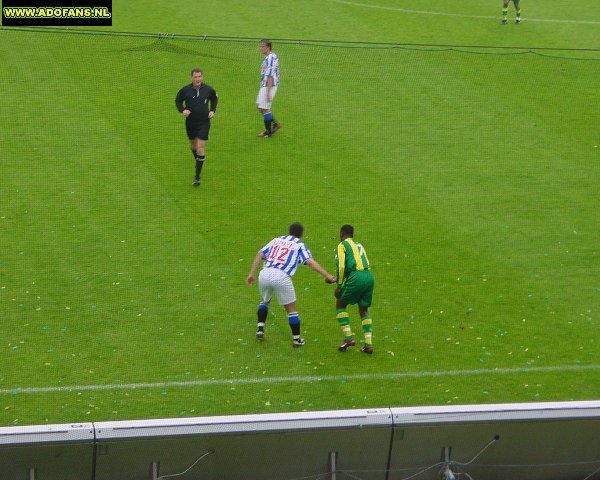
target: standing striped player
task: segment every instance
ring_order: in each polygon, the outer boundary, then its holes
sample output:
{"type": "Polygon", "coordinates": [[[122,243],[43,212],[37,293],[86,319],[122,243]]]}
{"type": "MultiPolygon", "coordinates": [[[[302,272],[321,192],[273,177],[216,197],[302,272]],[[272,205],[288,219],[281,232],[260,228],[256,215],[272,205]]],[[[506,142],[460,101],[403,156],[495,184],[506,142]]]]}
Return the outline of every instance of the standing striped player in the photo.
{"type": "Polygon", "coordinates": [[[274,118],[271,110],[273,101],[277,92],[279,83],[279,60],[277,54],[272,51],[272,41],[263,38],[259,43],[259,48],[261,52],[265,57],[261,65],[261,81],[259,90],[256,101],[257,107],[263,116],[265,130],[257,135],[258,137],[265,138],[271,137],[281,126],[274,118]]]}
{"type": "Polygon", "coordinates": [[[291,278],[296,271],[298,265],[304,264],[325,277],[327,283],[334,283],[336,278],[323,269],[313,258],[311,253],[304,243],[300,240],[303,234],[303,226],[299,223],[294,223],[289,226],[288,235],[275,238],[257,252],[246,280],[248,286],[254,283],[257,269],[261,261],[265,261],[258,277],[259,292],[262,298],[257,311],[257,330],[256,337],[261,341],[264,337],[264,329],[273,293],[277,296],[278,301],[286,310],[293,337],[293,346],[298,347],[306,344],[300,334],[300,318],[297,311],[295,290],[291,278]]]}
{"type": "Polygon", "coordinates": [[[373,354],[372,333],[372,321],[368,309],[371,305],[374,286],[374,278],[370,268],[370,264],[363,246],[353,240],[354,229],[352,225],[342,225],[340,232],[340,242],[337,248],[336,262],[337,266],[337,278],[338,286],[335,291],[336,303],[336,318],[341,328],[345,338],[344,342],[337,349],[344,352],[347,348],[356,344],[355,338],[350,325],[349,316],[346,310],[347,306],[357,304],[361,321],[364,338],[364,345],[361,349],[362,353],[373,354]]]}

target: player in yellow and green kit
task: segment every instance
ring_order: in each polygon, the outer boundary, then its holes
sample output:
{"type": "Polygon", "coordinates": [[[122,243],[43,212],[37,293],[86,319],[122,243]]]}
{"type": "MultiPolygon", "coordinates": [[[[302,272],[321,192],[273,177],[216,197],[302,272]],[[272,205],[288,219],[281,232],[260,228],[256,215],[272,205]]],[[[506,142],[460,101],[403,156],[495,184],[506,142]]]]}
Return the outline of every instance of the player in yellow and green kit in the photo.
{"type": "MultiPolygon", "coordinates": [[[[508,7],[511,0],[503,0],[502,13],[502,17],[501,24],[507,24],[508,11],[508,7]]],[[[516,24],[520,24],[521,20],[521,15],[520,0],[512,0],[515,10],[516,15],[515,22],[516,24]]]]}
{"type": "Polygon", "coordinates": [[[367,309],[371,306],[374,286],[374,279],[364,247],[353,240],[354,230],[353,225],[342,225],[340,232],[340,242],[337,248],[336,262],[337,266],[337,281],[338,285],[335,291],[336,303],[336,318],[342,329],[345,339],[337,350],[344,352],[347,348],[356,344],[355,337],[350,326],[349,316],[346,310],[348,305],[358,304],[358,309],[361,320],[364,337],[364,345],[361,349],[362,353],[373,354],[372,333],[372,320],[367,309]]]}

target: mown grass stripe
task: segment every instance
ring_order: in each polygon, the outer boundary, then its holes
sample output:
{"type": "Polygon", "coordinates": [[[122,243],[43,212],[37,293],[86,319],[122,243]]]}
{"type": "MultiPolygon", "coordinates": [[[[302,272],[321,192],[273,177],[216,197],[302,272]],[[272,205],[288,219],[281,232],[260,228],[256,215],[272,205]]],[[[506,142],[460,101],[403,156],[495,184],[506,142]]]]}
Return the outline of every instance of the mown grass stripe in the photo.
{"type": "MultiPolygon", "coordinates": [[[[351,6],[396,11],[403,13],[426,15],[448,16],[468,18],[489,19],[498,19],[499,15],[493,16],[471,15],[458,13],[421,10],[407,9],[398,7],[363,3],[344,0],[328,0],[332,2],[351,6]]],[[[525,17],[523,18],[528,22],[566,23],[579,24],[600,24],[600,21],[586,20],[553,19],[544,19],[525,17]]]]}
{"type": "Polygon", "coordinates": [[[570,372],[600,370],[600,365],[583,365],[579,366],[560,366],[484,369],[436,371],[369,374],[335,375],[286,377],[270,377],[226,379],[216,379],[189,381],[155,382],[120,384],[56,386],[52,387],[20,387],[9,389],[0,389],[0,395],[30,394],[81,391],[125,390],[187,387],[230,385],[259,384],[292,383],[333,382],[355,380],[390,380],[408,378],[418,378],[456,376],[470,376],[508,374],[539,373],[570,372]]]}

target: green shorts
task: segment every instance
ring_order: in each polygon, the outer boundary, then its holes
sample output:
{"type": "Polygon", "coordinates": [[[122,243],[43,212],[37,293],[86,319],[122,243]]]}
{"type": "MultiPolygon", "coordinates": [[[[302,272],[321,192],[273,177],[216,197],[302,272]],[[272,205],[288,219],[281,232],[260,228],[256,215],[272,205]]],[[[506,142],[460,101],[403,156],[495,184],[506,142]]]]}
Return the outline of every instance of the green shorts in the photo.
{"type": "Polygon", "coordinates": [[[374,278],[372,272],[369,270],[363,270],[361,271],[353,271],[343,284],[341,291],[340,299],[345,303],[353,305],[353,304],[357,304],[362,307],[370,307],[372,302],[372,298],[374,287],[374,278]]]}

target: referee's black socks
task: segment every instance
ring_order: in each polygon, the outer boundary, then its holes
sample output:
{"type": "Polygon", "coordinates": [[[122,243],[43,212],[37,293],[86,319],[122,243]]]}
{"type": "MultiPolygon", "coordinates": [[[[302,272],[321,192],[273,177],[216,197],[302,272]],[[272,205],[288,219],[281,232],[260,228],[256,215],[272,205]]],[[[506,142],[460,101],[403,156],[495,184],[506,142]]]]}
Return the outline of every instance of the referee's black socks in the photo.
{"type": "Polygon", "coordinates": [[[196,155],[195,157],[196,161],[195,166],[196,174],[196,178],[199,179],[200,177],[201,171],[205,160],[205,156],[203,155],[196,155]]]}

